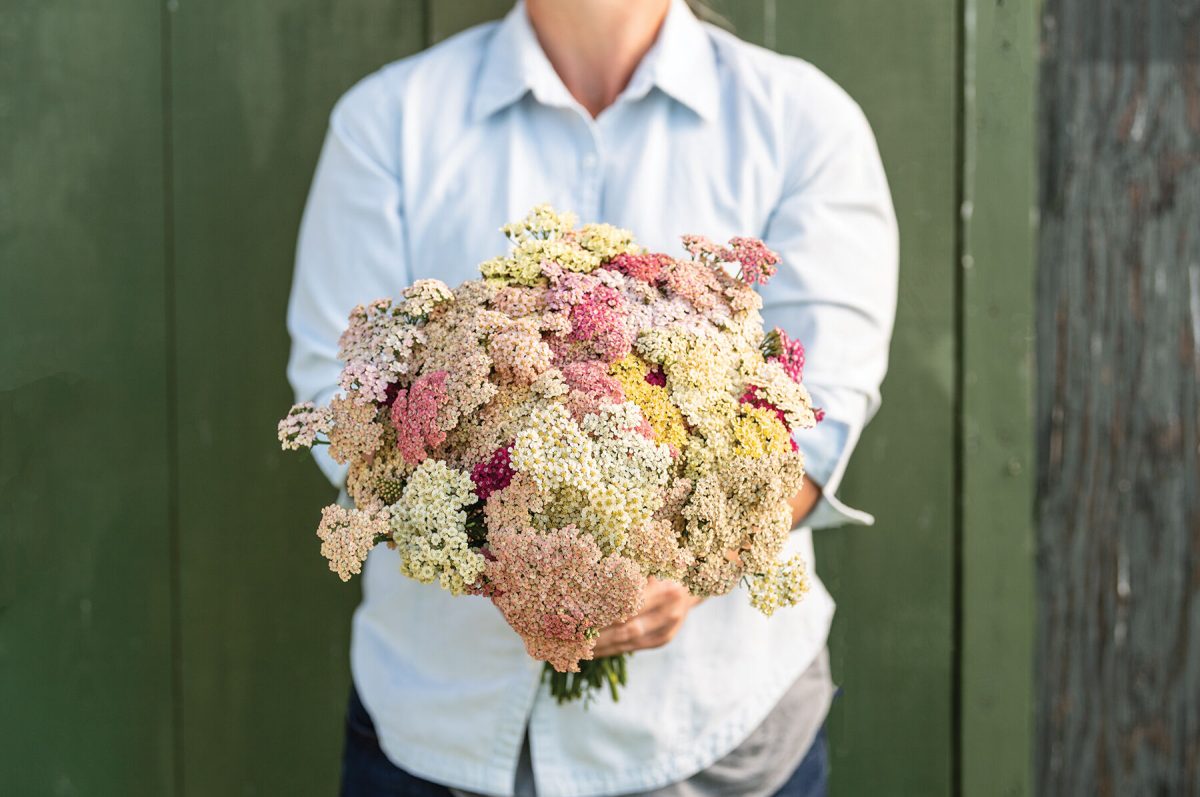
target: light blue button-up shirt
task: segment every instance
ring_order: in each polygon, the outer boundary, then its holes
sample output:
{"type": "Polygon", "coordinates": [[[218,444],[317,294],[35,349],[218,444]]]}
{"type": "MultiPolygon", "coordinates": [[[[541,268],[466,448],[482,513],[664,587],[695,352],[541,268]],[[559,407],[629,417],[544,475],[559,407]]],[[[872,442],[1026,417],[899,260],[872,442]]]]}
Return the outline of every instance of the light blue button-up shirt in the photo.
{"type": "MultiPolygon", "coordinates": [[[[763,290],[765,324],[780,326],[807,345],[806,383],[827,420],[796,438],[825,497],[788,545],[813,565],[811,527],[872,520],[837,501],[836,490],[861,430],[878,405],[896,299],[897,231],[887,183],[870,127],[856,102],[813,65],[748,44],[695,18],[682,0],[674,1],[655,43],[616,102],[594,119],[572,98],[543,53],[521,4],[502,21],[476,27],[365,78],[335,108],[303,220],[288,321],[294,344],[288,371],[298,400],[326,401],[338,391],[337,340],[353,305],[398,293],[415,279],[438,278],[452,285],[477,276],[477,264],[506,248],[499,227],[541,202],[633,230],[640,244],[679,255],[679,235],[693,231],[721,241],[733,235],[760,236],[784,258],[781,270],[763,290]]],[[[738,746],[824,646],[835,605],[818,578],[801,604],[764,619],[740,591],[699,604],[670,644],[633,655],[622,700],[559,707],[539,683],[540,668],[488,600],[458,597],[400,576],[396,552],[379,547],[365,565],[363,602],[353,618],[352,674],[390,760],[414,774],[461,789],[508,796],[523,736],[528,731],[539,796],[578,797],[647,790],[688,777],[738,746]]],[[[317,461],[336,486],[344,482],[344,470],[318,451],[317,461]]]]}

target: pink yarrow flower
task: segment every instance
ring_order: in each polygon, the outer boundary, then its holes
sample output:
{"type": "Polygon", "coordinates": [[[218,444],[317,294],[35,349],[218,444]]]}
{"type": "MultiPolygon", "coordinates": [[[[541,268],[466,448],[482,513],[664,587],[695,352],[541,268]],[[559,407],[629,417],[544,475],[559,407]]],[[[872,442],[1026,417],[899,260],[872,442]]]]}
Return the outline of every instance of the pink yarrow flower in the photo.
{"type": "MultiPolygon", "coordinates": [[[[778,361],[788,376],[796,383],[801,383],[805,361],[805,348],[799,340],[791,339],[783,329],[776,327],[773,332],[778,336],[780,353],[770,358],[778,361]]],[[[814,418],[818,423],[824,419],[825,413],[823,409],[813,407],[814,418]]]]}
{"type": "Polygon", "coordinates": [[[744,237],[735,237],[730,240],[733,258],[741,264],[740,278],[750,285],[767,283],[770,277],[776,273],[777,265],[780,261],[779,255],[771,250],[759,239],[744,237]]]}
{"type": "Polygon", "coordinates": [[[728,248],[720,245],[705,236],[686,234],[681,237],[685,248],[695,259],[713,267],[722,262],[729,262],[735,259],[734,253],[728,248]]]}
{"type": "Polygon", "coordinates": [[[420,464],[428,455],[428,449],[440,445],[446,438],[446,433],[437,426],[438,411],[447,400],[446,380],[449,373],[443,370],[421,375],[408,390],[399,390],[391,406],[390,417],[397,434],[397,447],[406,462],[413,465],[420,464]]]}
{"type": "Polygon", "coordinates": [[[638,255],[632,254],[620,254],[608,261],[603,267],[622,273],[629,277],[651,284],[657,283],[664,268],[675,260],[668,255],[660,253],[647,253],[638,255]]]}

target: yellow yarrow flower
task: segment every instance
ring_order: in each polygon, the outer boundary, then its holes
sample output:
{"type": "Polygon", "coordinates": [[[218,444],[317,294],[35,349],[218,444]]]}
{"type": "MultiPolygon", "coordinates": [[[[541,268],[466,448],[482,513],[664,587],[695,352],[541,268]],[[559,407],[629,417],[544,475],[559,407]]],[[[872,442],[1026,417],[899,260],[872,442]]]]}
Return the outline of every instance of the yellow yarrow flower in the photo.
{"type": "Polygon", "coordinates": [[[630,354],[610,366],[610,374],[621,384],[627,401],[637,405],[655,433],[658,442],[668,444],[681,451],[687,441],[688,433],[683,416],[670,400],[670,394],[666,388],[647,382],[645,378],[649,370],[648,364],[635,354],[630,354]]]}
{"type": "Polygon", "coordinates": [[[740,406],[738,415],[732,422],[735,453],[739,455],[760,458],[769,454],[778,454],[787,453],[790,449],[790,436],[786,428],[779,420],[775,413],[768,409],[744,404],[740,406]]]}

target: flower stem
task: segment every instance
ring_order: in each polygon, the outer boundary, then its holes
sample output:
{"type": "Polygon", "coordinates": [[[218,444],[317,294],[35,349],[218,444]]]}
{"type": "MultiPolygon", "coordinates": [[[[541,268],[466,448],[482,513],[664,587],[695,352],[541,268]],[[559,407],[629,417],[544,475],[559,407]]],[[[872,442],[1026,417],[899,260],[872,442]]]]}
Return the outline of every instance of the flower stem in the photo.
{"type": "Polygon", "coordinates": [[[585,705],[594,699],[596,693],[606,686],[614,702],[619,702],[620,687],[627,684],[626,653],[620,655],[579,661],[580,672],[558,672],[548,662],[544,666],[542,679],[549,687],[551,694],[560,705],[574,700],[584,699],[585,705]]]}

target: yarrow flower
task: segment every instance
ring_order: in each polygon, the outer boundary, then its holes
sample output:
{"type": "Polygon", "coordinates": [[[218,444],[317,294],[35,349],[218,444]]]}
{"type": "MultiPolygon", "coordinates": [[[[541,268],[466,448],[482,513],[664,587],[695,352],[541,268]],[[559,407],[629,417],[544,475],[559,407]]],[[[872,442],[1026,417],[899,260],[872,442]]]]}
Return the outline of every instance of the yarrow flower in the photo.
{"type": "Polygon", "coordinates": [[[360,574],[362,564],[380,537],[390,536],[386,515],[374,515],[355,509],[347,509],[337,505],[331,505],[324,508],[317,534],[321,541],[321,553],[329,562],[329,569],[338,574],[342,581],[348,581],[352,575],[360,574]]]}
{"type": "Polygon", "coordinates": [[[475,492],[480,501],[486,501],[492,493],[508,487],[512,480],[514,472],[510,464],[511,447],[504,447],[496,450],[488,460],[476,464],[471,472],[471,476],[475,492]]]}
{"type": "Polygon", "coordinates": [[[425,319],[440,305],[453,301],[455,295],[442,281],[435,279],[423,279],[417,281],[403,293],[404,299],[400,305],[401,312],[410,319],[425,319]]]}
{"type": "Polygon", "coordinates": [[[363,404],[352,398],[337,396],[331,402],[332,428],[328,431],[330,456],[336,461],[344,464],[356,459],[372,456],[378,448],[383,438],[383,429],[377,422],[378,411],[374,404],[363,404]]]}
{"type": "Polygon", "coordinates": [[[471,545],[468,533],[468,515],[466,509],[476,502],[470,475],[447,466],[444,462],[429,459],[425,461],[415,470],[404,488],[401,498],[392,508],[391,526],[401,558],[401,573],[424,583],[440,582],[441,586],[454,594],[463,594],[476,586],[485,566],[485,557],[471,545]]]}
{"type": "Polygon", "coordinates": [[[736,256],[730,248],[717,244],[705,236],[688,234],[681,237],[685,248],[693,258],[710,266],[714,266],[734,260],[736,256]]]}
{"type": "Polygon", "coordinates": [[[390,381],[376,366],[369,362],[359,361],[353,361],[343,369],[339,383],[341,388],[359,403],[369,403],[374,402],[383,403],[387,401],[390,381]]]}
{"type": "Polygon", "coordinates": [[[780,258],[757,239],[737,237],[722,245],[701,236],[683,236],[684,257],[643,251],[628,231],[602,223],[578,226],[575,216],[540,204],[519,222],[503,226],[509,250],[479,265],[481,277],[452,289],[438,280],[419,280],[393,300],[382,299],[354,308],[339,342],[342,391],[327,407],[298,403],[277,426],[281,447],[295,449],[327,442],[332,459],[348,465],[345,489],[357,508],[327,507],[318,530],[322,553],[343,580],[358,572],[376,543],[395,548],[403,575],[460,594],[482,595],[493,601],[534,657],[547,662],[549,689],[561,702],[599,684],[620,685],[625,674],[621,658],[591,659],[599,630],[637,613],[648,577],[676,580],[697,596],[724,594],[744,582],[752,604],[767,614],[800,600],[809,586],[802,559],[780,560],[792,525],[789,500],[803,485],[803,460],[793,438],[820,418],[803,384],[804,348],[780,329],[763,336],[758,287],[777,270],[780,258]]]}
{"type": "Polygon", "coordinates": [[[640,609],[646,578],[634,562],[620,555],[604,555],[591,537],[569,525],[560,529],[538,532],[531,529],[500,530],[489,535],[489,548],[492,558],[487,564],[487,578],[495,592],[494,601],[511,626],[520,633],[531,656],[546,661],[557,670],[578,672],[580,660],[591,659],[597,632],[602,628],[628,619],[640,609]]]}
{"type": "Polygon", "coordinates": [[[808,591],[810,587],[807,575],[805,561],[797,554],[785,562],[774,562],[766,572],[750,576],[748,582],[751,604],[765,615],[771,616],[777,609],[797,604],[808,591]]]}
{"type": "Polygon", "coordinates": [[[390,416],[395,433],[397,447],[406,461],[412,464],[417,464],[424,460],[430,448],[438,446],[445,440],[446,433],[438,427],[438,412],[447,400],[447,371],[440,370],[424,374],[415,381],[409,390],[400,389],[391,406],[390,416]]]}
{"type": "Polygon", "coordinates": [[[748,284],[766,284],[771,276],[775,273],[776,267],[780,260],[779,255],[767,248],[761,240],[743,237],[735,237],[730,240],[730,246],[734,257],[741,265],[741,278],[748,284]]]}
{"type": "Polygon", "coordinates": [[[803,369],[805,362],[805,350],[803,344],[798,340],[791,339],[784,330],[775,327],[765,338],[763,347],[768,357],[776,360],[780,363],[788,377],[798,383],[802,382],[803,369]]]}
{"type": "Polygon", "coordinates": [[[645,254],[621,254],[614,257],[606,263],[605,268],[620,272],[631,278],[650,284],[657,284],[664,268],[674,263],[674,259],[668,255],[659,253],[649,253],[645,254]]]}
{"type": "Polygon", "coordinates": [[[333,416],[329,408],[316,408],[312,402],[293,405],[287,416],[278,423],[278,438],[284,451],[312,447],[317,441],[318,435],[328,435],[333,423],[333,416]]]}

